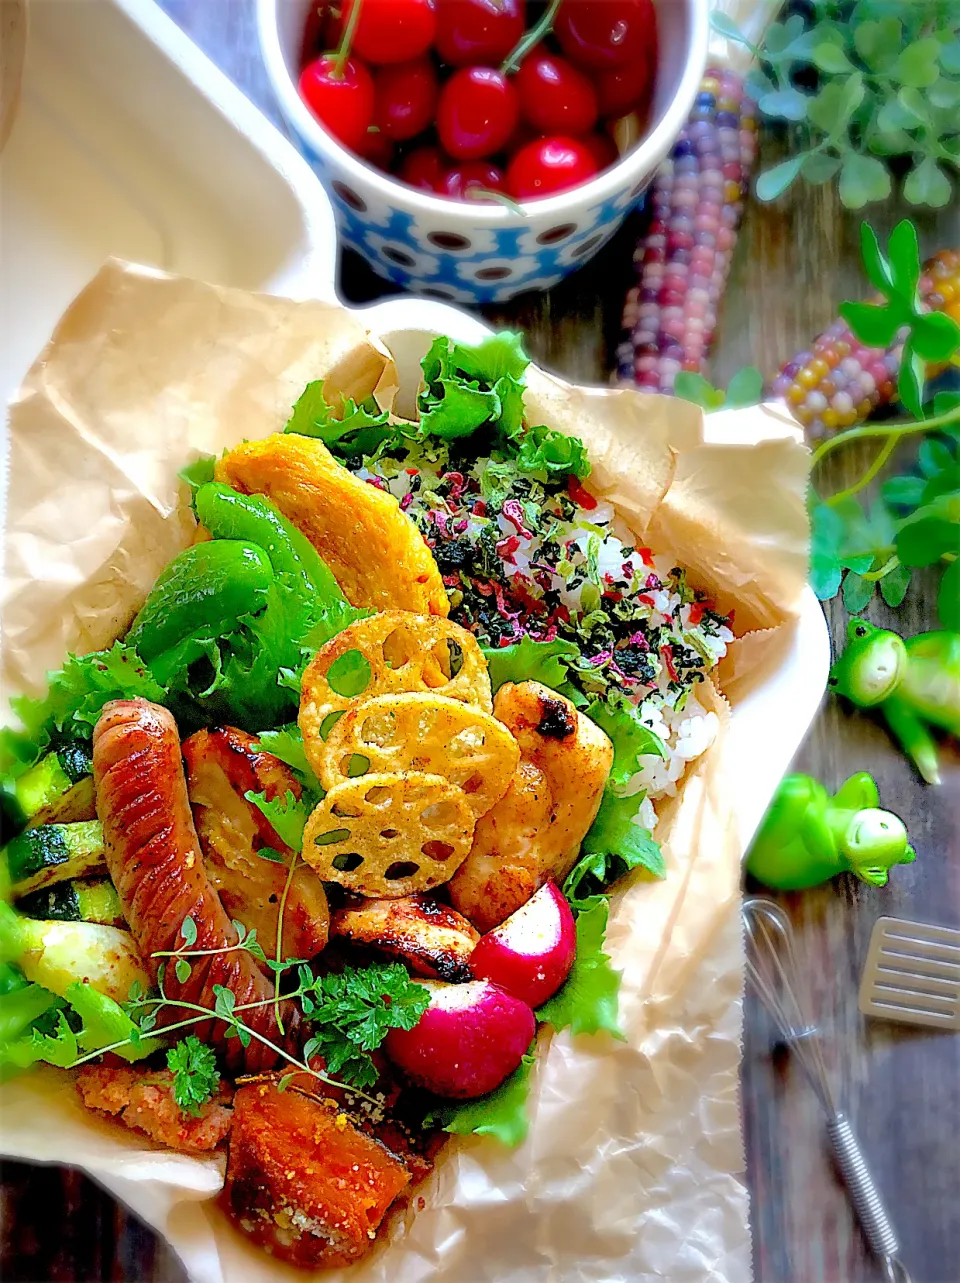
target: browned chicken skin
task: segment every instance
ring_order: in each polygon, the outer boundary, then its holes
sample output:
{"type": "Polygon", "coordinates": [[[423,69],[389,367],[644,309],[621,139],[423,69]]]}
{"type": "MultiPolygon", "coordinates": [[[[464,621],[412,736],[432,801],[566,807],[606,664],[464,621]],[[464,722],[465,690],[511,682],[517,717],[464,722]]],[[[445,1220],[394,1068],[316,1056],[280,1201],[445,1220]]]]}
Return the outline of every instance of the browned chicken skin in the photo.
{"type": "Polygon", "coordinates": [[[418,894],[395,899],[372,899],[338,910],[332,917],[331,934],[354,943],[378,949],[406,963],[414,974],[450,982],[461,982],[472,978],[468,961],[480,934],[461,914],[427,895],[418,894]]]}
{"type": "MultiPolygon", "coordinates": [[[[187,773],[188,791],[208,877],[217,892],[228,916],[257,931],[257,939],[269,957],[276,954],[279,908],[294,852],[284,844],[259,808],[244,797],[248,791],[263,792],[271,802],[291,792],[299,799],[302,789],[296,774],[278,758],[256,748],[256,737],[230,726],[212,730],[201,730],[185,740],[182,747],[187,773]],[[276,863],[257,854],[265,846],[283,859],[276,863]]],[[[326,946],[330,917],[323,883],[312,869],[300,862],[292,877],[284,908],[281,957],[311,959],[326,946]]]]}
{"type": "Polygon", "coordinates": [[[560,883],[575,862],[581,843],[598,810],[613,758],[613,748],[606,734],[562,696],[536,682],[502,685],[494,700],[494,715],[508,727],[520,746],[521,761],[507,794],[478,822],[471,851],[448,885],[451,903],[481,931],[490,930],[523,905],[550,877],[560,883]]]}
{"type": "MultiPolygon", "coordinates": [[[[179,931],[186,917],[192,917],[198,931],[194,950],[226,950],[237,942],[237,934],[206,874],[189,805],[176,723],[168,710],[141,699],[108,702],[94,729],[93,754],[98,814],[103,824],[107,864],[131,930],[149,970],[155,977],[161,961],[151,955],[176,949],[183,942],[179,931]]],[[[236,1009],[263,1001],[264,1005],[244,1012],[244,1023],[271,1041],[281,1041],[270,999],[274,990],[249,953],[239,950],[192,958],[190,976],[181,984],[170,967],[165,970],[165,991],[172,1000],[214,1009],[214,986],[222,985],[234,994],[236,1009]]],[[[245,1049],[236,1037],[227,1040],[225,1023],[211,1018],[191,1030],[222,1053],[229,1069],[256,1072],[272,1068],[279,1057],[255,1037],[245,1049]]],[[[189,1012],[175,1005],[161,1008],[157,1024],[162,1027],[186,1018],[189,1012]]],[[[296,1039],[297,1015],[288,1004],[283,1011],[287,1039],[296,1039]]]]}

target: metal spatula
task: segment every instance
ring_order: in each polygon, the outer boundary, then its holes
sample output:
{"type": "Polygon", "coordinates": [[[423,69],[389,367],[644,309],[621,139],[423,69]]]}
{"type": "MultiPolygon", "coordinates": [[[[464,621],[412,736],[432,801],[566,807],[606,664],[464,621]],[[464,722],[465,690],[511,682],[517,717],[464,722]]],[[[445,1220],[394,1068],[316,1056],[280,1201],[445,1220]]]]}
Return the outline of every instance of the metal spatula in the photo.
{"type": "Polygon", "coordinates": [[[864,1015],[960,1032],[960,930],[890,917],[881,917],[874,926],[859,993],[859,1009],[864,1015]]]}

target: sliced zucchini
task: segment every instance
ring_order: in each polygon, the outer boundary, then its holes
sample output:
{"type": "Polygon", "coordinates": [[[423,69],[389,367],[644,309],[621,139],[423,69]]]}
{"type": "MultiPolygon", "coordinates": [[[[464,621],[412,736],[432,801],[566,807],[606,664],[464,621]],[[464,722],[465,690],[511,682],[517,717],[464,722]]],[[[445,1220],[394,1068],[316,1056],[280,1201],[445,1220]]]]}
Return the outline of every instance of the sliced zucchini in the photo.
{"type": "Polygon", "coordinates": [[[23,951],[17,960],[27,979],[63,997],[68,986],[80,980],[119,1003],[127,1001],[132,986],[136,981],[145,992],[151,984],[130,933],[111,926],[85,922],[39,921],[22,917],[18,921],[18,936],[23,951]]]}
{"type": "Polygon", "coordinates": [[[18,901],[17,909],[28,917],[61,921],[85,921],[116,926],[125,925],[122,907],[112,882],[107,878],[93,878],[85,880],[78,879],[59,883],[34,892],[18,901]]]}
{"type": "Polygon", "coordinates": [[[3,788],[4,807],[16,825],[35,825],[57,818],[64,820],[93,818],[93,784],[91,776],[92,762],[89,746],[78,742],[48,753],[37,763],[3,788]],[[80,807],[91,810],[89,815],[79,813],[80,807]]]}
{"type": "Polygon", "coordinates": [[[102,825],[96,819],[66,824],[50,824],[25,830],[9,842],[4,853],[12,894],[16,898],[52,884],[100,872],[105,868],[102,825]]]}

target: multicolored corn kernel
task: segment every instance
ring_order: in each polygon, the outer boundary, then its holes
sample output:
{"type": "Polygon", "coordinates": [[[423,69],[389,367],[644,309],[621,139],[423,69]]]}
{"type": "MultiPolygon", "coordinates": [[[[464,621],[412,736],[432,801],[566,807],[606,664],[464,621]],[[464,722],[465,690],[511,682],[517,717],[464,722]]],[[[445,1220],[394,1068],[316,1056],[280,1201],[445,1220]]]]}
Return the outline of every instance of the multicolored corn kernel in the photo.
{"type": "MultiPolygon", "coordinates": [[[[842,319],[836,321],[814,341],[812,348],[799,354],[783,366],[769,389],[773,397],[784,401],[812,440],[864,422],[877,409],[895,400],[904,336],[902,332],[888,349],[871,348],[858,341],[842,319]]],[[[960,250],[943,250],[926,262],[919,286],[921,300],[929,310],[944,312],[960,323],[960,250]]],[[[884,301],[879,295],[867,301],[880,303],[884,301]]]]}
{"type": "Polygon", "coordinates": [[[655,177],[651,192],[652,222],[634,254],[639,283],[628,291],[623,317],[624,338],[617,353],[618,379],[656,392],[671,393],[678,371],[704,372],[717,321],[717,313],[730,266],[757,149],[756,105],[746,96],[740,78],[728,70],[708,69],[690,116],[673,149],[655,177]]]}

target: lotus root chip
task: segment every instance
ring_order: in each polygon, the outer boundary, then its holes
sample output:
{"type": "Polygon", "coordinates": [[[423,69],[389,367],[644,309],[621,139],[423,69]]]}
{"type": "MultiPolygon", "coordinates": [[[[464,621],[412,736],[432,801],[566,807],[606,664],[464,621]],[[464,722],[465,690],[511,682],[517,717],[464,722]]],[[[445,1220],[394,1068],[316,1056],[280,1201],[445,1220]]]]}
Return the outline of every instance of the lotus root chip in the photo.
{"type": "MultiPolygon", "coordinates": [[[[299,722],[311,764],[317,769],[310,752],[319,755],[326,730],[325,724],[331,715],[346,710],[357,697],[370,698],[381,695],[432,691],[492,712],[492,693],[486,662],[474,635],[440,616],[423,616],[394,609],[352,624],[323,646],[308,666],[303,677],[299,722]],[[345,657],[355,650],[370,669],[365,689],[361,691],[341,679],[345,657]]],[[[351,675],[365,671],[362,661],[351,665],[351,675]]]]}
{"type": "Polygon", "coordinates": [[[383,696],[359,702],[341,716],[327,736],[318,772],[323,787],[332,788],[356,770],[357,759],[366,759],[372,772],[418,771],[441,776],[462,789],[475,816],[482,816],[505,794],[519,761],[519,747],[509,730],[500,721],[476,708],[439,695],[422,693],[383,696]]]}
{"type": "Polygon", "coordinates": [[[351,892],[368,897],[400,897],[427,890],[448,881],[470,851],[474,832],[474,817],[463,791],[442,777],[418,772],[400,773],[371,773],[336,784],[311,814],[304,831],[302,857],[324,881],[334,881],[351,892]]]}

